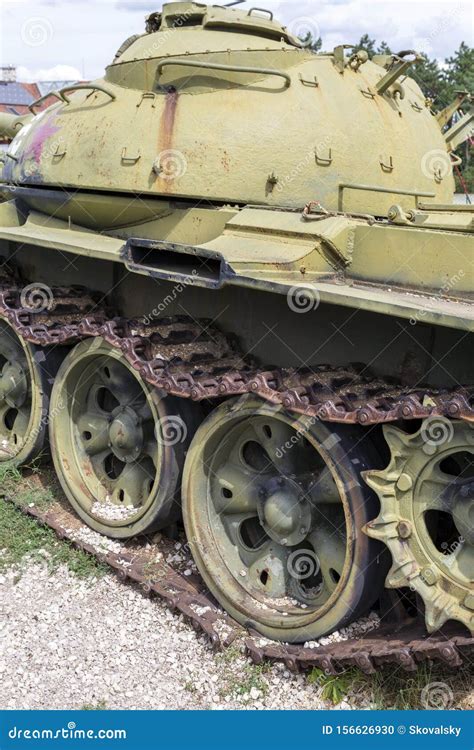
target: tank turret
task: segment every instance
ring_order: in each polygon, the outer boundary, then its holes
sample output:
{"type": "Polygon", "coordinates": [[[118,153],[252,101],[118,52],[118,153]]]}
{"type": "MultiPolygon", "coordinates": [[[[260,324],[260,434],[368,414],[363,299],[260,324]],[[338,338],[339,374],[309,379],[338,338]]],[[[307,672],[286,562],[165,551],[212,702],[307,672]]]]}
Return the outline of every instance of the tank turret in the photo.
{"type": "Polygon", "coordinates": [[[313,195],[329,210],[363,211],[384,217],[401,195],[410,208],[420,199],[428,203],[451,203],[454,187],[446,138],[416,82],[405,74],[417,57],[412,51],[369,59],[365,52],[338,47],[330,54],[313,54],[266,12],[184,2],[167,4],[147,21],[148,33],[129,38],[123,45],[101,80],[52,93],[58,101],[34,119],[27,133],[20,134],[21,144],[4,177],[18,185],[30,185],[110,193],[113,213],[113,194],[139,194],[156,202],[175,197],[192,201],[204,199],[219,203],[301,206],[313,195]]]}

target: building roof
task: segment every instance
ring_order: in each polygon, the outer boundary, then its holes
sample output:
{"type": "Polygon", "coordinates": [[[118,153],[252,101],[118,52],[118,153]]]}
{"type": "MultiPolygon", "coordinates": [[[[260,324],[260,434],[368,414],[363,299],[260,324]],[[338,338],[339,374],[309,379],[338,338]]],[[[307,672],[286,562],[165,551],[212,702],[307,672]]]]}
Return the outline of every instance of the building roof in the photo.
{"type": "Polygon", "coordinates": [[[9,105],[13,106],[18,105],[23,106],[27,106],[40,97],[39,90],[35,84],[26,84],[18,82],[6,82],[0,81],[0,105],[9,105]]]}
{"type": "Polygon", "coordinates": [[[36,84],[34,84],[40,92],[41,97],[42,96],[54,90],[59,90],[69,85],[72,85],[79,82],[78,81],[66,80],[57,80],[55,81],[41,81],[36,84]]]}
{"type": "MultiPolygon", "coordinates": [[[[52,81],[33,83],[0,81],[0,112],[6,112],[12,114],[20,115],[29,114],[28,105],[35,101],[46,94],[54,90],[58,90],[68,85],[72,85],[76,81],[52,81]]],[[[50,105],[52,100],[47,100],[39,106],[38,112],[50,105]]]]}

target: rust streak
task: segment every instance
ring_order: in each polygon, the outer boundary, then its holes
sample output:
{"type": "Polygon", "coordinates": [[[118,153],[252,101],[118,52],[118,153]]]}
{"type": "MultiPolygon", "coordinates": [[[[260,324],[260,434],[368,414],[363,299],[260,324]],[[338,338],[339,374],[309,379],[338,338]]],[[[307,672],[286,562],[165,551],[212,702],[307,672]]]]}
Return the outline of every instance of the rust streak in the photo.
{"type": "MultiPolygon", "coordinates": [[[[166,96],[164,109],[161,117],[158,144],[158,154],[162,154],[173,149],[174,131],[179,100],[179,93],[175,89],[171,89],[166,96]]],[[[167,175],[166,179],[159,178],[157,182],[160,192],[172,192],[174,181],[172,175],[167,175]]]]}

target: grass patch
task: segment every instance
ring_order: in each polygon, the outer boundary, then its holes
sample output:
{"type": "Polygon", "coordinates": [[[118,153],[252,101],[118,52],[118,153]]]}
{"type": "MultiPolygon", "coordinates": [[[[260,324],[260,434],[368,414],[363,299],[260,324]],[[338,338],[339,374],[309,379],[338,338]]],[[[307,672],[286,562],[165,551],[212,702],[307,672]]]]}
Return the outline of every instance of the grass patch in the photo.
{"type": "MultiPolygon", "coordinates": [[[[58,539],[53,530],[40,524],[34,519],[24,514],[10,502],[0,497],[0,573],[14,566],[20,570],[26,559],[46,564],[51,572],[61,565],[66,565],[70,571],[81,578],[96,577],[105,573],[108,568],[86,553],[74,548],[69,542],[58,539]]],[[[3,464],[0,468],[0,491],[3,497],[15,495],[15,502],[24,507],[33,504],[38,508],[45,509],[55,500],[51,491],[35,485],[27,479],[24,479],[18,469],[3,464]]]]}
{"type": "Polygon", "coordinates": [[[184,689],[188,692],[192,694],[196,693],[197,692],[197,688],[193,682],[191,681],[187,681],[184,686],[184,689]]]}
{"type": "MultiPolygon", "coordinates": [[[[53,492],[32,481],[24,477],[18,468],[14,466],[6,464],[0,464],[0,497],[10,496],[14,496],[17,503],[22,506],[33,505],[41,510],[47,509],[55,500],[53,492]]],[[[28,467],[28,472],[32,478],[36,477],[40,471],[34,466],[28,467]]]]}
{"type": "Polygon", "coordinates": [[[249,695],[253,688],[259,690],[262,697],[268,694],[269,688],[268,684],[264,678],[265,674],[270,671],[271,667],[269,664],[258,665],[246,664],[238,675],[229,671],[225,674],[226,683],[225,687],[220,690],[220,696],[225,697],[229,695],[238,696],[249,695]]]}
{"type": "Polygon", "coordinates": [[[442,691],[449,704],[445,708],[454,708],[467,698],[472,688],[472,668],[464,667],[455,671],[450,671],[437,664],[422,663],[416,672],[408,673],[400,669],[391,670],[385,669],[370,678],[374,701],[374,709],[394,709],[398,710],[423,709],[436,706],[422,705],[422,691],[428,686],[434,683],[440,683],[445,686],[442,691]]]}
{"type": "Polygon", "coordinates": [[[45,562],[51,572],[61,565],[66,565],[70,571],[81,578],[96,577],[105,573],[108,568],[84,552],[74,548],[71,544],[58,538],[52,529],[42,526],[32,518],[25,515],[12,504],[0,498],[0,549],[2,553],[0,557],[0,571],[3,572],[13,566],[21,568],[26,558],[30,561],[45,562]]]}
{"type": "Polygon", "coordinates": [[[363,675],[357,670],[348,670],[338,675],[331,675],[316,667],[312,669],[307,678],[309,683],[321,688],[321,695],[322,699],[335,705],[339,704],[353,692],[363,680],[363,675]]]}
{"type": "Polygon", "coordinates": [[[83,705],[81,710],[87,711],[106,710],[107,710],[107,705],[105,700],[101,699],[95,704],[85,704],[83,705]]]}
{"type": "Polygon", "coordinates": [[[422,710],[430,706],[423,705],[423,690],[433,683],[440,683],[444,686],[443,691],[449,703],[445,708],[454,708],[469,702],[472,689],[472,674],[468,666],[456,671],[450,671],[440,665],[423,663],[419,665],[418,670],[412,673],[404,671],[401,667],[385,668],[372,675],[366,675],[356,669],[350,669],[336,676],[328,675],[321,669],[313,668],[307,677],[307,681],[320,690],[322,699],[336,706],[345,700],[353,706],[363,708],[369,707],[378,710],[422,710]]]}

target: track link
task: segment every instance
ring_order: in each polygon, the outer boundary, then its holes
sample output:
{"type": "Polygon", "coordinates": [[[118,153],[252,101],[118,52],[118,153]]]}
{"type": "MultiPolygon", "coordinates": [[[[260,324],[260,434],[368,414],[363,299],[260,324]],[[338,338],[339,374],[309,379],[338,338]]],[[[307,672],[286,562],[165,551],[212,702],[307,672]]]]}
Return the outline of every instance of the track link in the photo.
{"type": "Polygon", "coordinates": [[[251,394],[288,411],[329,422],[357,424],[366,426],[398,421],[438,417],[474,421],[474,387],[450,389],[411,388],[373,376],[364,366],[338,367],[321,366],[305,370],[266,368],[257,367],[239,352],[236,343],[211,326],[211,321],[203,320],[198,323],[183,317],[160,319],[153,323],[110,316],[93,295],[77,287],[51,289],[51,303],[46,311],[25,307],[21,286],[0,286],[0,313],[15,329],[18,335],[31,344],[43,347],[72,344],[88,337],[100,337],[122,352],[132,367],[152,386],[174,396],[199,401],[251,394]]]}
{"type": "MultiPolygon", "coordinates": [[[[98,297],[79,287],[50,289],[51,297],[46,309],[24,304],[24,287],[10,279],[0,278],[0,313],[26,342],[42,347],[70,345],[91,337],[101,337],[119,351],[149,384],[171,395],[198,401],[252,394],[298,415],[304,415],[331,422],[371,425],[404,420],[440,417],[474,421],[474,388],[443,389],[407,388],[388,380],[376,379],[362,366],[338,367],[321,366],[311,370],[287,370],[259,367],[241,355],[235,342],[214,328],[209,320],[197,322],[181,317],[162,319],[153,322],[115,318],[98,297]]],[[[108,564],[121,578],[138,583],[146,594],[158,594],[171,609],[184,615],[197,631],[204,633],[216,649],[225,648],[238,638],[243,638],[248,655],[257,663],[267,660],[284,662],[291,670],[318,667],[333,675],[353,665],[370,674],[389,662],[411,671],[425,660],[438,661],[457,668],[474,648],[474,638],[454,629],[429,638],[419,621],[383,619],[380,629],[363,637],[313,648],[273,643],[245,631],[220,609],[198,576],[186,577],[167,563],[150,563],[150,551],[101,551],[76,536],[80,521],[63,506],[43,512],[34,507],[21,507],[22,511],[54,529],[58,535],[108,564]]],[[[155,558],[161,547],[155,546],[155,558]]]]}
{"type": "Polygon", "coordinates": [[[382,620],[382,627],[359,638],[311,648],[300,645],[290,645],[268,641],[257,634],[247,632],[218,606],[198,575],[187,576],[174,565],[166,561],[168,553],[173,550],[173,543],[164,537],[158,544],[149,543],[146,548],[135,541],[124,543],[119,551],[105,549],[81,536],[81,531],[87,530],[69,508],[58,503],[47,511],[31,506],[21,506],[12,497],[6,497],[22,511],[53,529],[58,536],[108,565],[122,581],[138,584],[145,595],[160,597],[172,612],[183,615],[196,631],[205,635],[214,650],[221,651],[237,641],[244,644],[246,652],[254,663],[283,662],[290,671],[306,670],[316,667],[334,675],[354,666],[369,675],[388,664],[395,664],[407,671],[415,671],[421,663],[428,661],[441,663],[451,668],[458,668],[471,657],[474,649],[474,638],[449,628],[441,634],[428,637],[419,622],[409,620],[396,623],[382,620]]]}

